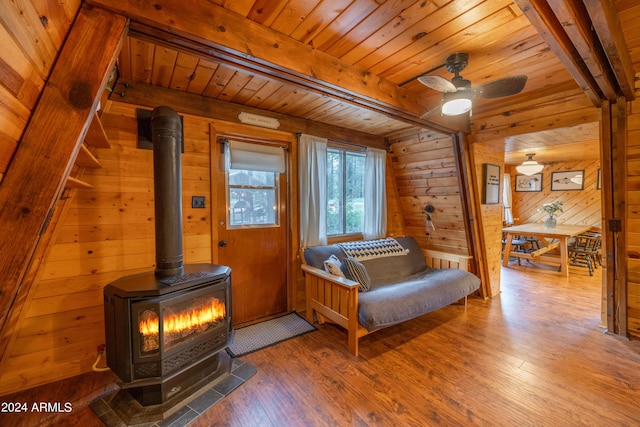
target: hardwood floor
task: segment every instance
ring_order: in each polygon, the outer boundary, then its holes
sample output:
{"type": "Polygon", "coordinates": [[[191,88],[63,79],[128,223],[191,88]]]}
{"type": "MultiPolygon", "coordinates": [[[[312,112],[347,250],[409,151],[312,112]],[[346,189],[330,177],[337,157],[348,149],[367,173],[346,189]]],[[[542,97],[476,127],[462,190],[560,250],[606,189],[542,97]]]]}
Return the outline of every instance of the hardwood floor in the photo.
{"type": "MultiPolygon", "coordinates": [[[[192,426],[334,426],[338,425],[381,426],[467,425],[621,426],[640,425],[640,341],[625,341],[606,334],[600,324],[600,270],[591,278],[586,269],[571,268],[569,280],[534,267],[529,269],[503,268],[502,294],[490,301],[470,297],[468,306],[453,305],[406,323],[371,334],[361,340],[360,357],[355,358],[347,352],[345,332],[336,326],[322,325],[319,330],[242,358],[258,368],[257,374],[194,422],[192,426]]],[[[42,425],[88,426],[101,424],[88,408],[75,407],[71,414],[42,425]]],[[[20,423],[27,419],[13,416],[10,426],[37,425],[20,423]]],[[[47,399],[45,390],[40,397],[47,399]]]]}

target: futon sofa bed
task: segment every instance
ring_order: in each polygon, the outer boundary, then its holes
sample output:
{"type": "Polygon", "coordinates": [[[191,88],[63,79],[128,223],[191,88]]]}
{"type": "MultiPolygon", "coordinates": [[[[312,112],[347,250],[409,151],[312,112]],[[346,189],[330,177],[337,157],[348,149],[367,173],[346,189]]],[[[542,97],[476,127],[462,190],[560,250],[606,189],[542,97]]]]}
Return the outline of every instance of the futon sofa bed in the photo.
{"type": "Polygon", "coordinates": [[[481,279],[467,271],[469,257],[422,249],[413,237],[404,237],[340,243],[303,248],[303,269],[306,287],[306,319],[314,324],[314,313],[319,323],[333,322],[347,329],[349,350],[353,355],[358,356],[358,340],[371,332],[406,321],[459,301],[466,303],[466,297],[479,289],[481,279]]]}

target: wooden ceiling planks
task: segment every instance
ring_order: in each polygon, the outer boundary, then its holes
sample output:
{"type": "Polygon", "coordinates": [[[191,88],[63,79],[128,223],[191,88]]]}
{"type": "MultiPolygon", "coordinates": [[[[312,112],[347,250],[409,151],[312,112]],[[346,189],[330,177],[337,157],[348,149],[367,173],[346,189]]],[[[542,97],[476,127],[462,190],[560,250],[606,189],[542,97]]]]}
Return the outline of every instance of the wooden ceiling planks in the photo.
{"type": "MultiPolygon", "coordinates": [[[[194,60],[189,68],[179,69],[180,63],[176,60],[174,69],[169,69],[162,65],[156,65],[155,60],[164,57],[151,53],[155,46],[145,41],[137,41],[133,44],[138,47],[126,60],[130,65],[133,80],[140,81],[134,76],[146,76],[141,81],[146,83],[202,95],[211,98],[252,106],[266,110],[284,113],[321,121],[331,117],[330,123],[343,127],[347,123],[355,129],[376,134],[385,134],[406,127],[406,124],[389,119],[364,109],[351,108],[349,116],[345,117],[335,113],[335,108],[347,108],[344,103],[321,95],[307,92],[260,77],[237,71],[224,65],[217,65],[215,69],[206,65],[200,71],[194,60]],[[150,58],[152,58],[151,70],[162,69],[162,73],[154,74],[148,72],[150,58]],[[191,83],[199,76],[203,77],[192,88],[191,83]],[[156,78],[157,74],[165,77],[163,82],[156,78]],[[145,52],[141,56],[134,52],[145,52]],[[176,79],[179,73],[183,78],[176,79]],[[171,84],[166,83],[171,79],[171,84]]],[[[156,45],[155,50],[165,50],[156,45]]],[[[121,77],[126,80],[126,74],[121,77]]]]}
{"type": "Polygon", "coordinates": [[[526,153],[536,153],[535,160],[541,163],[555,162],[559,157],[575,160],[599,160],[599,122],[592,122],[550,131],[543,131],[522,135],[507,137],[505,141],[505,163],[512,165],[521,164],[526,158],[526,153]]]}
{"type": "MultiPolygon", "coordinates": [[[[369,46],[397,50],[400,45],[398,41],[402,39],[401,45],[411,45],[420,40],[416,33],[420,34],[431,31],[431,27],[425,28],[411,24],[417,22],[423,25],[428,21],[433,28],[448,27],[450,32],[442,31],[444,37],[450,37],[456,34],[446,25],[448,20],[457,20],[461,22],[456,29],[464,32],[466,21],[472,22],[473,18],[500,11],[505,23],[523,17],[513,12],[511,1],[483,2],[479,0],[466,0],[459,2],[440,2],[442,7],[436,7],[436,3],[413,2],[409,1],[375,7],[375,12],[371,14],[371,7],[362,9],[361,15],[356,18],[362,23],[356,26],[326,49],[327,52],[355,41],[364,40],[360,45],[354,44],[354,48],[346,51],[355,58],[365,58],[373,63],[380,64],[369,46]],[[383,13],[392,11],[397,14],[391,19],[383,13]],[[377,21],[379,28],[363,25],[377,21]],[[434,15],[433,19],[427,21],[424,17],[434,15]],[[415,12],[420,12],[419,18],[414,18],[415,12]]],[[[296,87],[277,86],[269,97],[263,97],[258,104],[246,96],[252,92],[238,85],[238,81],[248,82],[253,80],[230,69],[225,66],[219,65],[212,79],[201,93],[206,96],[240,103],[248,101],[251,105],[278,111],[285,106],[289,113],[296,114],[295,100],[307,98],[298,94],[296,87]],[[235,99],[230,92],[245,94],[241,98],[235,99]]],[[[294,34],[298,27],[313,28],[314,33],[321,37],[324,30],[333,26],[343,14],[337,14],[335,19],[330,23],[318,21],[318,17],[323,9],[323,1],[309,13],[308,2],[298,7],[292,1],[285,5],[281,2],[255,2],[247,16],[252,17],[265,24],[271,22],[270,28],[294,34]],[[302,23],[293,25],[289,28],[277,27],[278,17],[282,16],[299,16],[302,23]]],[[[149,69],[153,70],[152,76],[160,76],[168,73],[155,70],[166,68],[157,56],[152,56],[149,49],[143,47],[141,41],[135,41],[129,60],[133,76],[140,76],[142,82],[149,83],[147,77],[149,69]]],[[[200,78],[200,73],[195,69],[190,72],[185,69],[184,76],[193,79],[200,78]]],[[[481,63],[475,64],[487,75],[499,74],[490,72],[481,63]]],[[[479,45],[492,45],[490,41],[482,36],[479,45]]],[[[370,129],[377,129],[371,119],[366,125],[370,129]]],[[[437,61],[442,62],[448,53],[443,51],[437,61]]],[[[389,131],[388,125],[378,127],[378,131],[389,131]]],[[[308,43],[315,44],[316,37],[308,38],[308,43]]],[[[302,43],[307,40],[300,34],[298,37],[302,43]]],[[[318,113],[322,117],[330,117],[322,111],[318,113]]],[[[344,15],[355,3],[343,10],[344,15]]],[[[403,63],[398,69],[409,68],[403,63]]],[[[335,108],[330,101],[326,107],[335,108]]],[[[425,88],[421,86],[418,91],[425,92],[425,88]]],[[[399,124],[398,128],[404,128],[406,124],[399,124]]],[[[439,44],[435,38],[431,44],[439,44]]],[[[203,86],[205,81],[201,81],[199,87],[203,86]]],[[[415,112],[421,114],[427,109],[415,112]]],[[[424,65],[421,66],[420,72],[424,71],[424,65]]],[[[477,31],[481,33],[490,33],[487,31],[477,31]]],[[[386,55],[383,49],[381,54],[386,55]]],[[[337,118],[342,116],[332,115],[337,118]]]]}
{"type": "Polygon", "coordinates": [[[343,55],[341,59],[358,66],[367,69],[393,53],[434,30],[438,24],[434,24],[443,17],[435,16],[434,12],[445,10],[444,8],[438,9],[433,2],[417,2],[402,13],[382,26],[365,39],[355,48],[343,55]]]}
{"type": "Polygon", "coordinates": [[[197,95],[203,95],[212,78],[219,65],[213,62],[201,59],[192,72],[189,83],[187,87],[186,92],[197,95]]]}
{"type": "Polygon", "coordinates": [[[156,46],[153,50],[153,66],[150,78],[150,82],[154,85],[162,87],[169,87],[171,83],[173,72],[177,65],[176,61],[179,53],[175,50],[160,46],[156,46]]]}
{"type": "MultiPolygon", "coordinates": [[[[250,8],[247,14],[241,14],[249,18],[249,19],[262,25],[270,27],[279,14],[289,1],[283,0],[257,0],[250,8]]],[[[225,5],[221,2],[215,2],[224,7],[225,5]]]]}
{"type": "Polygon", "coordinates": [[[328,25],[340,15],[350,4],[352,0],[335,0],[332,2],[321,2],[294,30],[288,33],[289,36],[304,43],[308,43],[328,25]]]}
{"type": "MultiPolygon", "coordinates": [[[[443,63],[448,55],[459,51],[472,52],[477,48],[490,40],[496,40],[494,31],[498,28],[509,25],[514,19],[513,14],[504,6],[512,2],[504,0],[484,2],[469,10],[455,8],[455,12],[461,14],[449,20],[449,15],[434,21],[439,24],[431,31],[426,30],[424,36],[413,40],[411,43],[389,55],[367,70],[398,83],[419,75],[430,69],[443,63]]],[[[439,14],[434,13],[434,17],[439,14]]]]}
{"type": "Polygon", "coordinates": [[[341,58],[352,50],[363,44],[375,31],[388,23],[391,19],[400,15],[407,8],[416,1],[410,0],[398,0],[385,2],[367,15],[362,14],[356,25],[347,31],[344,36],[334,41],[331,45],[323,46],[314,45],[321,50],[329,55],[337,58],[341,58]]]}
{"type": "Polygon", "coordinates": [[[4,1],[0,3],[0,11],[1,21],[7,33],[22,41],[21,47],[24,54],[29,58],[40,76],[46,78],[56,59],[62,41],[59,36],[52,39],[51,35],[56,36],[57,32],[48,33],[41,21],[31,2],[25,1],[4,1]]]}
{"type": "MultiPolygon", "coordinates": [[[[286,56],[306,66],[296,68],[295,64],[277,59],[276,68],[265,67],[261,58],[247,65],[214,52],[211,57],[183,40],[171,38],[164,43],[179,42],[174,67],[169,71],[171,52],[154,50],[150,47],[158,43],[160,33],[146,35],[132,22],[133,37],[124,50],[119,64],[124,77],[150,84],[156,78],[165,88],[167,75],[171,74],[170,88],[307,119],[313,118],[332,124],[388,136],[402,131],[423,113],[440,102],[440,94],[410,79],[427,72],[449,79],[453,76],[443,68],[431,70],[442,64],[450,53],[461,51],[470,53],[469,65],[461,74],[476,86],[507,76],[522,74],[529,76],[524,91],[519,95],[499,99],[474,101],[473,121],[477,123],[490,116],[504,117],[505,126],[514,126],[511,132],[536,125],[557,126],[544,117],[528,117],[526,104],[533,98],[541,97],[543,101],[577,109],[575,114],[568,113],[567,123],[585,119],[584,104],[575,97],[587,97],[579,92],[567,100],[558,99],[570,89],[579,87],[565,65],[530,22],[529,5],[545,5],[553,16],[585,20],[585,10],[562,0],[437,0],[427,1],[321,0],[218,0],[210,2],[221,7],[201,9],[213,14],[209,27],[225,23],[227,38],[237,29],[239,37],[250,55],[259,54],[261,43],[268,47],[267,40],[278,44],[280,57],[286,56]],[[383,108],[366,100],[368,87],[385,91],[402,83],[403,93],[386,92],[390,98],[377,98],[382,102],[392,101],[398,110],[383,108]],[[340,77],[324,86],[305,86],[336,72],[340,77]],[[306,73],[312,77],[304,81],[288,78],[306,73]],[[352,84],[346,92],[335,92],[337,86],[345,87],[345,83],[352,84]],[[403,109],[410,113],[399,118],[394,114],[403,109]],[[194,57],[189,61],[181,61],[182,55],[194,57]],[[365,98],[348,98],[357,92],[365,98]],[[411,97],[409,103],[399,101],[406,96],[411,97]]],[[[640,44],[640,31],[635,30],[630,17],[640,15],[639,8],[632,0],[617,0],[614,6],[621,12],[619,26],[636,41],[629,43],[632,53],[640,44]]],[[[587,27],[569,29],[574,32],[567,42],[575,41],[582,50],[593,38],[587,27]]],[[[163,0],[154,7],[170,10],[179,3],[163,0]]],[[[610,43],[615,47],[606,55],[613,55],[620,43],[610,31],[610,43]]],[[[479,138],[511,134],[506,127],[494,134],[486,133],[479,138]]],[[[611,20],[608,15],[601,25],[605,34],[611,20]]],[[[108,0],[90,0],[97,4],[117,4],[108,0]]],[[[601,5],[604,11],[611,15],[611,5],[601,5]]],[[[591,67],[597,79],[605,74],[591,67]]],[[[452,123],[449,119],[438,116],[434,120],[452,123]]],[[[142,14],[140,20],[156,19],[142,14]]],[[[594,1],[585,1],[587,10],[594,1]]],[[[632,63],[640,66],[640,59],[632,63]]]]}
{"type": "Polygon", "coordinates": [[[636,23],[640,22],[640,4],[634,0],[618,0],[615,2],[618,12],[618,16],[624,37],[631,53],[631,58],[634,69],[639,69],[640,65],[640,26],[636,23]]]}
{"type": "Polygon", "coordinates": [[[375,1],[369,0],[354,0],[349,7],[344,10],[334,21],[329,24],[312,39],[307,44],[324,51],[354,29],[359,23],[373,12],[379,6],[375,1]]]}

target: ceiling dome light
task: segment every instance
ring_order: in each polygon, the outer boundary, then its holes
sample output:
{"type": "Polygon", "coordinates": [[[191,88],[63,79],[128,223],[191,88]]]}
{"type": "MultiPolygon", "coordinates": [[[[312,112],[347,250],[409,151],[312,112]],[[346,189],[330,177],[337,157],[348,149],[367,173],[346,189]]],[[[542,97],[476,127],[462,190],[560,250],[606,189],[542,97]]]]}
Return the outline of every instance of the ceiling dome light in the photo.
{"type": "Polygon", "coordinates": [[[529,176],[539,173],[544,169],[544,165],[540,164],[536,161],[532,160],[535,153],[531,154],[526,154],[527,160],[520,165],[516,167],[517,172],[524,175],[529,176]]]}
{"type": "Polygon", "coordinates": [[[443,101],[441,109],[443,115],[452,116],[458,115],[469,112],[472,106],[472,103],[470,98],[471,94],[464,90],[459,91],[450,93],[443,93],[443,101]]]}

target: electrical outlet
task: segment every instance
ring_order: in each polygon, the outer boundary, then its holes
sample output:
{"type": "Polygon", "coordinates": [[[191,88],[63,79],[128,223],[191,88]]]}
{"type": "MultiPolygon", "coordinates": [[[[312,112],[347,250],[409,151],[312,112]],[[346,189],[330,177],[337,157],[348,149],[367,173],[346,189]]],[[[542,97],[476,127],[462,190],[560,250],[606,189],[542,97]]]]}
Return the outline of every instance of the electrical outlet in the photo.
{"type": "Polygon", "coordinates": [[[205,208],[205,197],[203,196],[192,196],[192,208],[205,208]]]}
{"type": "Polygon", "coordinates": [[[609,227],[609,231],[614,232],[620,232],[622,231],[622,227],[621,220],[619,219],[613,218],[615,219],[609,219],[608,222],[609,227]]]}

